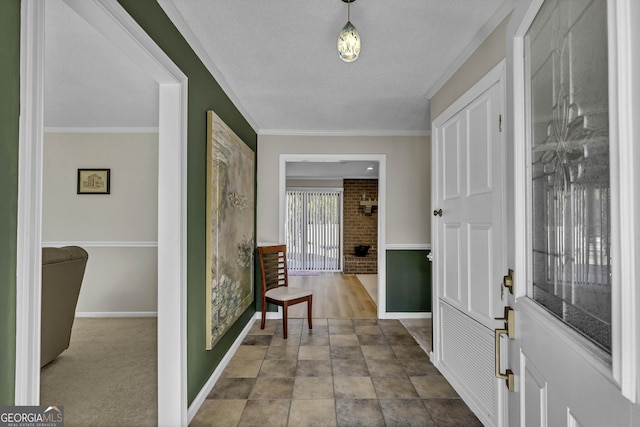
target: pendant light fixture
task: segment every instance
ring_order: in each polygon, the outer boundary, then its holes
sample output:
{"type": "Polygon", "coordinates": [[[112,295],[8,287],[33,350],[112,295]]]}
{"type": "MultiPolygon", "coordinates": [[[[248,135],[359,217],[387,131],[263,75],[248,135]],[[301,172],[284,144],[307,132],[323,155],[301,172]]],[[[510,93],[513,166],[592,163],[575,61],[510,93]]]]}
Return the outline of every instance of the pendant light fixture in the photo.
{"type": "Polygon", "coordinates": [[[346,24],[339,35],[337,43],[339,57],[346,62],[352,62],[356,60],[360,53],[361,42],[360,41],[360,37],[356,28],[350,23],[350,4],[356,0],[341,0],[348,4],[348,20],[346,24]]]}

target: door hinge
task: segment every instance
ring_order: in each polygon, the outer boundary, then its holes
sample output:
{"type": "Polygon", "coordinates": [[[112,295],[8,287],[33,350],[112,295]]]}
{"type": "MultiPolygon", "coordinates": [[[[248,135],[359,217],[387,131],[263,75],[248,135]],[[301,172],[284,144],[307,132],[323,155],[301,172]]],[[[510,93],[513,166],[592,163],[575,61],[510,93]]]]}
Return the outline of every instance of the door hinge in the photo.
{"type": "Polygon", "coordinates": [[[502,114],[499,114],[498,122],[499,132],[502,132],[502,114]]]}

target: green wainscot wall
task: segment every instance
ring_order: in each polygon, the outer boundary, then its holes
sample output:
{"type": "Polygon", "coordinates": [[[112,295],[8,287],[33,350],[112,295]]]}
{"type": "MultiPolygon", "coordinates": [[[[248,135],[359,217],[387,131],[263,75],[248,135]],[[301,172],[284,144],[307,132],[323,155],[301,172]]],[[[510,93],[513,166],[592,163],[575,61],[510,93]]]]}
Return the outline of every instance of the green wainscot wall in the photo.
{"type": "Polygon", "coordinates": [[[431,262],[426,258],[430,250],[386,250],[386,304],[387,312],[431,312],[432,304],[432,295],[431,262]]]}
{"type": "Polygon", "coordinates": [[[0,406],[9,406],[14,404],[15,371],[16,283],[17,241],[18,163],[19,141],[20,87],[20,0],[0,0],[0,7],[0,378],[0,406]]]}
{"type": "Polygon", "coordinates": [[[255,312],[255,308],[252,304],[211,351],[206,351],[206,258],[206,162],[207,110],[213,110],[253,151],[257,151],[257,134],[224,92],[155,0],[118,0],[121,5],[182,71],[188,77],[188,84],[187,215],[187,387],[189,404],[194,399],[255,312]]]}

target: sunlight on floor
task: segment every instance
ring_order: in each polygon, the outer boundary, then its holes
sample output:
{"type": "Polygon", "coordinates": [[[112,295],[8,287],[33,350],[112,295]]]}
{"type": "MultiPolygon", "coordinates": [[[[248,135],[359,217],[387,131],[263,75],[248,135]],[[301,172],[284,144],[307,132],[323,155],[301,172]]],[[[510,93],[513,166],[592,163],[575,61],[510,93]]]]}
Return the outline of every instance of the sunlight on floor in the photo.
{"type": "Polygon", "coordinates": [[[356,276],[362,284],[369,294],[377,307],[378,301],[377,294],[378,278],[378,274],[357,274],[356,276]]]}

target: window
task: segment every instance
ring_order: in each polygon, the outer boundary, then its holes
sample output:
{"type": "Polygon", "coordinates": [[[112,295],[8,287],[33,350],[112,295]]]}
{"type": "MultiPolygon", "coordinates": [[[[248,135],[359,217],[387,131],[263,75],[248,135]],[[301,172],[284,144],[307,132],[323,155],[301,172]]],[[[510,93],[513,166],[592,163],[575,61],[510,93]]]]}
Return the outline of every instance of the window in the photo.
{"type": "Polygon", "coordinates": [[[287,262],[290,270],[307,271],[339,271],[343,268],[341,264],[342,204],[342,190],[301,190],[286,190],[286,219],[285,234],[287,249],[287,262]]]}
{"type": "Polygon", "coordinates": [[[611,231],[609,163],[609,122],[607,24],[607,0],[578,1],[574,0],[546,1],[536,16],[524,40],[528,106],[528,135],[531,144],[532,202],[531,229],[533,244],[531,255],[533,270],[533,299],[611,354],[612,309],[611,290],[611,231]]]}

